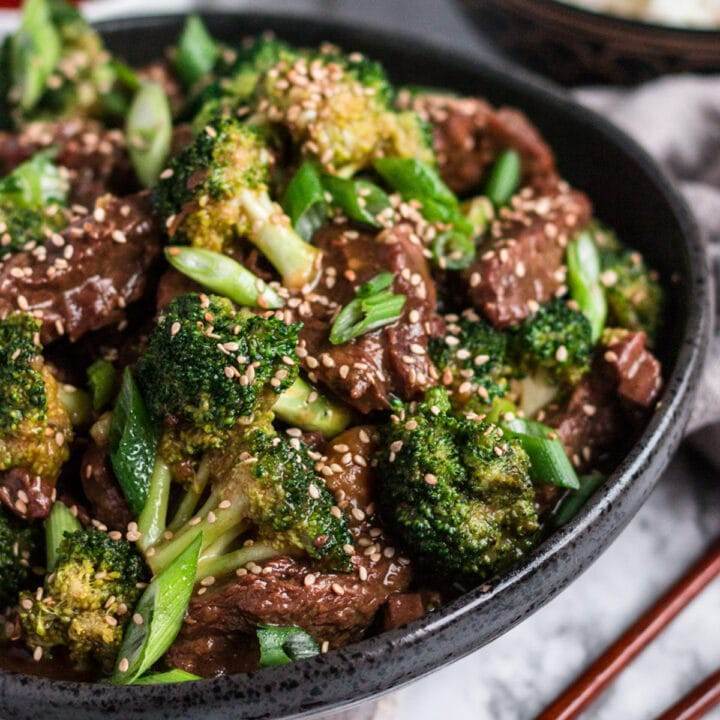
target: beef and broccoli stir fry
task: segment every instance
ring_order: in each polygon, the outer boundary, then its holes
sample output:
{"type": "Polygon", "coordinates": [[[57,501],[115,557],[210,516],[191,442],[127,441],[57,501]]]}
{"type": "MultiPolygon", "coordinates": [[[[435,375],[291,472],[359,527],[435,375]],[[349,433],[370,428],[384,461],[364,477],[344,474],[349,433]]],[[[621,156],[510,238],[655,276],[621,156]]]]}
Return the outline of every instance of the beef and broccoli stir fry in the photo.
{"type": "Polygon", "coordinates": [[[468,588],[493,582],[578,511],[640,432],[659,396],[663,379],[652,348],[662,322],[662,286],[643,258],[594,217],[591,199],[560,177],[552,151],[523,113],[439,90],[395,87],[378,62],[331,46],[302,50],[267,35],[225,46],[193,16],[163,61],[132,69],[106,51],[100,36],[63,0],[28,0],[19,30],[4,42],[0,56],[0,500],[0,666],[5,670],[119,683],[176,682],[295,661],[417,619],[468,588]]]}

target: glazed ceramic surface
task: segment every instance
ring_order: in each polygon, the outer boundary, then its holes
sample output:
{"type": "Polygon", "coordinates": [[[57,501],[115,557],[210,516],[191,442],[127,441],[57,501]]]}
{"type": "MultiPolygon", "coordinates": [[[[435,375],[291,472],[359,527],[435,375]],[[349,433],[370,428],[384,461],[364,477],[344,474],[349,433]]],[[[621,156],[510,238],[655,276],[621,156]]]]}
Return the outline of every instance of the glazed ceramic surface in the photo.
{"type": "Polygon", "coordinates": [[[658,25],[593,12],[552,0],[458,0],[481,33],[504,49],[511,55],[541,73],[568,84],[603,82],[628,84],[638,82],[669,73],[688,72],[708,72],[720,70],[720,30],[685,29],[658,25]]]}
{"type": "MultiPolygon", "coordinates": [[[[523,109],[539,127],[557,153],[562,174],[592,197],[598,215],[617,229],[624,240],[640,249],[660,272],[668,290],[668,318],[660,345],[665,351],[666,387],[659,407],[638,443],[580,515],[497,583],[474,589],[435,613],[408,626],[305,661],[252,673],[172,686],[116,687],[102,684],[84,685],[9,674],[0,675],[0,719],[5,720],[171,720],[274,719],[304,717],[349,705],[386,692],[460,658],[496,638],[548,601],[583,571],[618,534],[647,497],[680,442],[693,401],[710,328],[709,277],[698,232],[687,209],[661,172],[639,147],[612,126],[551,88],[439,47],[310,19],[253,14],[206,17],[213,34],[229,42],[270,28],[289,41],[310,45],[329,40],[351,50],[361,50],[383,61],[395,81],[447,87],[460,93],[484,95],[494,103],[515,105],[523,109]]],[[[178,34],[184,18],[156,17],[116,21],[99,25],[111,49],[135,64],[157,59],[178,34]]]]}

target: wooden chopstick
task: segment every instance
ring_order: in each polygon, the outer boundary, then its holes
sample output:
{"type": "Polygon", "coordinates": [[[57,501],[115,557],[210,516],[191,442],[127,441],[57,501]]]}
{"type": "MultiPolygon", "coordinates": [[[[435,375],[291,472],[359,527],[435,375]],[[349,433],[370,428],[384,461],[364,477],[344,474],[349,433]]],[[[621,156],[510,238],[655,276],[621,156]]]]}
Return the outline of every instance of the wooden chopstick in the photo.
{"type": "Polygon", "coordinates": [[[716,577],[720,575],[720,540],[691,568],[692,569],[632,625],[576,680],[557,698],[538,715],[536,720],[571,720],[577,717],[646,646],[716,577]]]}
{"type": "Polygon", "coordinates": [[[663,713],[657,720],[698,720],[720,703],[720,668],[714,673],[709,676],[694,688],[690,692],[674,705],[663,713]]]}

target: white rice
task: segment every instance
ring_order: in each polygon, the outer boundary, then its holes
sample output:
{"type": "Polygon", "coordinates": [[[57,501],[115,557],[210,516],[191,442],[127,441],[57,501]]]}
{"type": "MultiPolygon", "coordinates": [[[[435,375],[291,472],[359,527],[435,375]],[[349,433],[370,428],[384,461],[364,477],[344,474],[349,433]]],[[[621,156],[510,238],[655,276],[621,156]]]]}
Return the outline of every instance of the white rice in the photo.
{"type": "Polygon", "coordinates": [[[720,27],[720,0],[564,0],[564,2],[582,7],[594,11],[619,15],[633,18],[648,22],[681,27],[711,28],[720,27]]]}

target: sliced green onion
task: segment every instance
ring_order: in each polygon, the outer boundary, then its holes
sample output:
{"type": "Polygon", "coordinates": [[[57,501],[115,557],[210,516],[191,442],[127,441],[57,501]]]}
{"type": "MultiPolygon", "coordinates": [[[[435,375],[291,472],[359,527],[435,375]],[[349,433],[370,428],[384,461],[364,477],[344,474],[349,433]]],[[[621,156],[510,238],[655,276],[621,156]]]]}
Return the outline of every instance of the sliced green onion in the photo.
{"type": "Polygon", "coordinates": [[[55,568],[57,564],[58,552],[60,546],[64,539],[66,534],[71,534],[81,529],[81,525],[79,521],[65,504],[57,500],[53,505],[51,511],[44,524],[46,544],[46,564],[48,572],[52,572],[55,568]]]}
{"type": "Polygon", "coordinates": [[[273,411],[279,419],[293,426],[308,431],[321,433],[325,437],[332,437],[338,434],[348,427],[353,418],[352,414],[345,405],[332,401],[318,392],[301,378],[297,378],[293,385],[281,394],[273,407],[273,411]]]}
{"type": "Polygon", "coordinates": [[[592,339],[595,343],[600,337],[604,328],[607,315],[607,304],[604,290],[600,280],[601,266],[599,254],[591,233],[587,231],[582,231],[568,244],[566,259],[568,271],[567,277],[570,294],[590,323],[592,331],[592,339]]]}
{"type": "Polygon", "coordinates": [[[11,60],[13,93],[17,93],[21,109],[30,111],[38,102],[46,89],[48,80],[55,69],[60,57],[61,45],[60,35],[52,22],[51,11],[47,0],[28,0],[24,3],[20,27],[11,40],[11,60]]]}
{"type": "Polygon", "coordinates": [[[93,409],[97,412],[105,408],[111,401],[115,392],[117,380],[117,373],[112,363],[103,359],[98,359],[87,368],[87,375],[88,383],[91,392],[93,409]]]}
{"type": "Polygon", "coordinates": [[[472,237],[456,229],[451,229],[437,235],[432,244],[433,259],[441,269],[458,270],[467,268],[474,260],[476,253],[476,246],[472,237]]]}
{"type": "Polygon", "coordinates": [[[551,437],[552,429],[536,421],[517,418],[502,423],[501,427],[506,437],[517,439],[529,457],[531,465],[530,473],[533,481],[539,483],[576,490],[580,487],[577,475],[560,441],[551,437]]]}
{"type": "Polygon", "coordinates": [[[187,19],[178,43],[177,53],[174,59],[174,69],[186,88],[191,87],[204,76],[211,72],[220,53],[218,45],[208,31],[200,17],[196,15],[192,15],[187,19]]]}
{"type": "Polygon", "coordinates": [[[111,681],[118,684],[131,684],[141,677],[164,655],[180,630],[195,582],[198,560],[202,539],[201,534],[162,572],[154,578],[144,592],[134,610],[134,616],[142,617],[142,622],[132,622],[128,624],[118,656],[117,663],[111,681]]]}
{"type": "Polygon", "coordinates": [[[520,184],[522,166],[520,154],[514,150],[505,150],[498,157],[490,173],[485,189],[485,194],[497,208],[507,204],[518,188],[520,184]]]}
{"type": "Polygon", "coordinates": [[[302,659],[317,655],[320,651],[319,646],[309,634],[301,628],[295,626],[281,627],[266,625],[260,625],[256,628],[256,632],[260,647],[260,667],[266,667],[284,665],[302,659]]]}
{"type": "Polygon", "coordinates": [[[394,322],[400,318],[406,302],[406,295],[394,294],[388,289],[395,278],[391,272],[383,272],[374,277],[359,288],[354,299],[340,311],[332,326],[329,338],[331,343],[336,345],[345,343],[356,337],[394,322]]]}
{"type": "Polygon", "coordinates": [[[201,680],[203,678],[178,668],[175,668],[167,671],[148,673],[133,681],[132,685],[143,685],[170,684],[201,680]]]}
{"type": "Polygon", "coordinates": [[[166,527],[167,512],[172,476],[168,465],[158,456],[155,461],[148,487],[147,499],[138,518],[138,528],[140,535],[138,542],[140,549],[145,551],[159,541],[166,527]]]}
{"type": "Polygon", "coordinates": [[[72,425],[76,427],[85,425],[91,420],[91,400],[88,394],[82,390],[69,385],[58,385],[58,399],[60,403],[69,415],[72,425]]]}
{"type": "Polygon", "coordinates": [[[126,121],[126,135],[128,139],[128,149],[137,177],[146,188],[155,184],[167,160],[170,150],[172,135],[172,118],[168,98],[163,88],[158,83],[143,83],[133,99],[126,121]]]}
{"type": "Polygon", "coordinates": [[[282,199],[281,205],[291,220],[293,227],[303,240],[310,242],[316,230],[322,226],[327,216],[327,206],[324,195],[324,189],[319,175],[313,163],[305,162],[299,168],[288,185],[282,199]]]}
{"type": "Polygon", "coordinates": [[[385,210],[390,207],[390,201],[386,193],[374,183],[360,179],[346,179],[326,174],[322,177],[324,186],[331,195],[334,204],[351,220],[374,227],[380,227],[381,223],[377,220],[377,216],[385,210]]]}
{"type": "Polygon", "coordinates": [[[18,208],[38,210],[45,209],[47,205],[55,203],[66,206],[70,187],[67,178],[53,162],[55,151],[51,148],[37,153],[31,158],[17,166],[14,170],[0,181],[0,198],[3,202],[7,202],[18,208]]]}
{"type": "Polygon", "coordinates": [[[179,246],[172,246],[165,249],[165,255],[169,263],[177,270],[212,291],[222,295],[240,305],[251,307],[280,308],[284,303],[281,297],[266,283],[229,256],[208,249],[179,246]]]}
{"type": "Polygon", "coordinates": [[[111,465],[131,509],[137,517],[142,511],[147,501],[151,475],[153,471],[158,437],[130,369],[126,368],[123,374],[122,383],[113,413],[108,435],[111,465]]]}
{"type": "Polygon", "coordinates": [[[570,522],[584,506],[589,499],[604,482],[607,478],[601,473],[595,472],[588,475],[581,476],[579,479],[580,486],[577,490],[566,495],[555,510],[552,517],[552,523],[553,527],[558,528],[570,522]]]}
{"type": "Polygon", "coordinates": [[[374,163],[374,168],[387,183],[407,199],[412,198],[422,201],[426,200],[453,207],[457,207],[457,199],[454,193],[449,189],[435,169],[428,164],[413,158],[388,157],[377,159],[374,163]]]}

